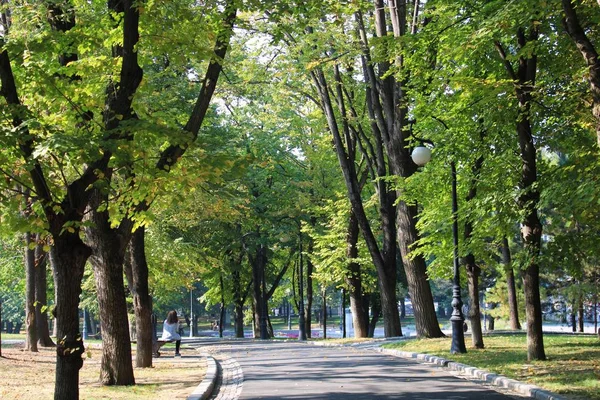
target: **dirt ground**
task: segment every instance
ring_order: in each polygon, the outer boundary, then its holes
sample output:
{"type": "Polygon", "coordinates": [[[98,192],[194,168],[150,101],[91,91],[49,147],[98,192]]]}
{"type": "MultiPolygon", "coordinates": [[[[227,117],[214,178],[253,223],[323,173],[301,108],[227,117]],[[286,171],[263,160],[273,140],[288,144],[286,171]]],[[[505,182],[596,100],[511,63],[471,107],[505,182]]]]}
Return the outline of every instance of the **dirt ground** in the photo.
{"type": "MultiPolygon", "coordinates": [[[[98,383],[100,373],[101,349],[87,349],[83,367],[80,371],[80,399],[92,400],[101,399],[171,399],[186,398],[203,379],[206,369],[206,361],[204,357],[200,357],[195,350],[182,348],[182,357],[177,359],[167,355],[153,360],[153,368],[134,368],[136,386],[103,386],[98,383]]],[[[51,348],[40,348],[38,353],[32,353],[24,350],[22,346],[3,347],[0,362],[0,399],[38,400],[53,399],[56,351],[51,348]]]]}

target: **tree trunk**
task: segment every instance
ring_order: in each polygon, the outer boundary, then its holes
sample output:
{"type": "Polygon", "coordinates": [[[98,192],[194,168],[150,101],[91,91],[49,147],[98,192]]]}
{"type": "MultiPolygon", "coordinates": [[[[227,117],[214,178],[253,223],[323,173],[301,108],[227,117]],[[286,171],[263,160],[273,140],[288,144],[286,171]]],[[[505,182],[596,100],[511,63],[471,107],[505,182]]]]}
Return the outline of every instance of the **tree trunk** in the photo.
{"type": "Polygon", "coordinates": [[[468,317],[471,324],[471,334],[473,347],[479,349],[484,349],[484,343],[481,322],[481,318],[479,298],[479,278],[481,270],[475,263],[473,254],[469,254],[466,258],[466,267],[468,278],[468,287],[471,304],[468,313],[468,317]]]}
{"type": "MultiPolygon", "coordinates": [[[[410,156],[409,149],[410,145],[408,115],[409,100],[405,88],[408,82],[395,79],[396,74],[389,73],[391,66],[389,61],[378,62],[377,76],[369,52],[368,39],[363,27],[361,26],[361,39],[364,53],[363,68],[365,72],[365,80],[370,83],[371,88],[367,98],[371,118],[376,122],[378,130],[381,134],[391,174],[406,178],[413,175],[417,168],[410,156]]],[[[416,206],[410,206],[400,200],[395,210],[396,239],[402,258],[414,311],[417,337],[435,338],[444,336],[437,320],[433,298],[426,271],[426,265],[422,256],[410,257],[411,249],[420,237],[416,228],[417,214],[416,206]]],[[[387,2],[388,12],[384,0],[374,0],[376,35],[380,37],[392,36],[399,39],[406,35],[406,2],[387,2]],[[393,31],[388,32],[389,25],[393,31]]],[[[403,76],[409,76],[409,70],[403,63],[402,56],[392,61],[395,70],[407,72],[403,76]]],[[[386,312],[386,304],[382,303],[384,321],[387,317],[386,312]]],[[[394,197],[401,198],[403,194],[399,190],[394,197]]],[[[387,296],[382,292],[382,302],[387,296]]],[[[397,303],[393,304],[397,314],[397,303]]],[[[391,277],[391,269],[386,273],[391,277]]],[[[396,332],[399,336],[402,332],[396,332]]]]}
{"type": "Polygon", "coordinates": [[[42,307],[47,307],[47,255],[43,248],[43,243],[38,243],[35,251],[36,267],[36,272],[35,293],[36,303],[35,307],[38,338],[38,345],[42,347],[54,347],[55,345],[50,336],[47,311],[42,311],[42,307]]]}
{"type": "Polygon", "coordinates": [[[54,242],[50,249],[49,255],[54,274],[54,280],[56,295],[56,302],[54,312],[56,317],[57,335],[57,360],[56,364],[54,400],[79,400],[79,370],[84,365],[81,356],[84,352],[84,346],[79,329],[79,297],[81,293],[81,285],[85,264],[91,253],[91,249],[81,241],[78,231],[54,237],[54,242]]]}
{"type": "Polygon", "coordinates": [[[135,381],[133,372],[131,346],[128,327],[127,305],[123,280],[124,276],[124,269],[125,253],[131,238],[131,228],[121,224],[122,232],[111,228],[108,212],[95,210],[99,205],[107,200],[106,195],[96,191],[90,203],[90,219],[93,225],[86,229],[86,239],[92,250],[92,255],[90,259],[94,272],[102,333],[103,349],[101,365],[100,382],[105,385],[134,385],[135,381]]]}
{"type": "Polygon", "coordinates": [[[504,270],[506,275],[508,295],[509,317],[509,322],[511,330],[520,330],[521,328],[518,313],[518,307],[516,287],[514,272],[512,265],[511,256],[508,240],[505,236],[502,241],[502,258],[504,266],[504,270]]]}
{"type": "Polygon", "coordinates": [[[592,113],[596,123],[595,127],[598,146],[600,146],[600,61],[596,50],[593,44],[586,34],[578,19],[575,9],[573,6],[573,0],[562,0],[563,10],[565,14],[563,23],[569,35],[575,43],[582,55],[588,67],[588,78],[590,85],[590,89],[592,96],[592,113]]]}
{"type": "Polygon", "coordinates": [[[128,329],[128,323],[127,308],[123,283],[123,250],[117,250],[118,246],[123,244],[114,243],[111,239],[99,243],[91,260],[94,269],[102,333],[103,349],[100,382],[105,385],[134,385],[135,381],[133,373],[131,347],[128,329]]]}
{"type": "Polygon", "coordinates": [[[577,331],[576,318],[575,306],[574,305],[572,311],[571,309],[570,319],[572,330],[574,333],[577,331]]]}
{"type": "Polygon", "coordinates": [[[233,293],[234,303],[234,322],[235,338],[244,338],[244,320],[243,312],[244,300],[245,296],[242,295],[241,279],[240,275],[239,266],[235,264],[232,274],[233,293]]]}
{"type": "MultiPolygon", "coordinates": [[[[350,202],[353,210],[358,220],[360,228],[377,271],[384,319],[385,337],[401,336],[400,318],[398,314],[395,285],[396,281],[396,263],[395,256],[396,252],[394,216],[395,212],[395,193],[388,188],[388,184],[383,180],[378,181],[377,192],[379,199],[379,206],[380,226],[383,237],[381,247],[374,234],[369,220],[366,215],[361,196],[361,189],[354,163],[356,153],[355,142],[351,136],[347,118],[342,119],[342,132],[337,122],[330,95],[330,90],[323,71],[317,68],[312,73],[313,79],[318,90],[329,128],[333,137],[339,163],[343,173],[350,202]]],[[[339,68],[334,66],[336,85],[334,89],[341,114],[346,116],[344,97],[341,91],[342,83],[339,68]]],[[[378,176],[386,176],[385,162],[381,161],[378,165],[378,176]]],[[[380,149],[381,159],[383,159],[382,149],[380,149]]]]}
{"type": "Polygon", "coordinates": [[[422,338],[431,338],[444,337],[436,317],[434,301],[426,270],[425,260],[420,256],[410,257],[410,248],[418,238],[418,234],[415,226],[417,210],[415,206],[409,206],[402,201],[398,206],[397,214],[398,242],[408,282],[408,288],[414,312],[416,333],[417,337],[422,338]]]}
{"type": "Polygon", "coordinates": [[[253,279],[253,293],[254,315],[254,337],[259,337],[262,339],[268,339],[269,337],[267,322],[266,288],[264,287],[265,283],[265,270],[267,262],[266,247],[261,244],[256,250],[256,256],[251,260],[253,279]]]}
{"type": "Polygon", "coordinates": [[[322,315],[323,335],[323,339],[327,339],[327,306],[326,291],[326,287],[323,287],[322,294],[322,315]]]}
{"type": "MultiPolygon", "coordinates": [[[[530,117],[532,94],[535,84],[537,65],[537,54],[524,55],[519,58],[518,71],[514,70],[501,44],[496,42],[496,47],[510,76],[515,82],[515,91],[519,104],[519,113],[516,127],[522,165],[521,179],[519,185],[521,192],[518,199],[518,204],[522,215],[521,228],[521,233],[524,249],[528,257],[527,266],[523,272],[523,279],[526,305],[527,323],[528,360],[546,360],[543,341],[541,302],[539,287],[539,266],[537,262],[540,251],[542,232],[542,226],[538,214],[538,207],[540,195],[537,179],[536,150],[531,127],[530,117]]],[[[518,44],[521,49],[536,42],[539,34],[537,25],[531,25],[527,36],[522,28],[517,33],[518,44]]]]}
{"type": "Polygon", "coordinates": [[[380,302],[380,297],[376,296],[376,294],[373,294],[371,303],[372,307],[371,310],[372,314],[371,319],[369,325],[368,337],[373,339],[375,332],[376,326],[378,322],[381,315],[382,308],[380,302]]]}
{"type": "MultiPolygon", "coordinates": [[[[305,320],[305,329],[307,338],[311,339],[312,325],[312,318],[313,290],[313,286],[312,275],[314,267],[309,256],[306,259],[306,287],[305,320]]],[[[312,246],[309,243],[308,250],[309,255],[312,246]]]]}
{"type": "Polygon", "coordinates": [[[363,296],[362,281],[360,264],[354,260],[357,258],[358,254],[357,241],[358,243],[359,228],[357,219],[352,210],[348,222],[348,226],[346,238],[347,248],[346,253],[349,260],[348,267],[348,272],[345,279],[348,288],[350,299],[350,306],[352,314],[354,330],[354,337],[359,338],[363,338],[368,337],[369,316],[368,309],[363,308],[363,296]]]}
{"type": "Polygon", "coordinates": [[[140,226],[133,234],[127,250],[127,256],[125,260],[125,270],[129,286],[133,299],[133,303],[135,316],[136,336],[136,367],[141,368],[152,368],[152,362],[153,340],[152,321],[152,300],[149,293],[148,277],[149,275],[148,266],[145,253],[145,227],[140,226]]]}
{"type": "Polygon", "coordinates": [[[225,320],[225,314],[226,310],[225,299],[223,276],[222,271],[220,273],[219,279],[221,295],[221,300],[219,318],[219,337],[223,339],[223,332],[225,320]]]}
{"type": "Polygon", "coordinates": [[[583,300],[580,296],[578,307],[578,312],[579,332],[584,332],[584,309],[583,300]]]}
{"type": "Polygon", "coordinates": [[[533,264],[523,271],[523,279],[526,304],[527,324],[527,341],[528,361],[537,360],[546,360],[543,342],[542,317],[540,297],[539,286],[539,268],[537,264],[533,264]]]}
{"type": "Polygon", "coordinates": [[[35,259],[35,247],[37,247],[35,240],[35,235],[28,232],[25,235],[25,254],[26,290],[26,302],[25,306],[26,322],[26,350],[33,352],[38,352],[37,343],[38,338],[35,307],[36,300],[35,295],[36,270],[35,259]]]}

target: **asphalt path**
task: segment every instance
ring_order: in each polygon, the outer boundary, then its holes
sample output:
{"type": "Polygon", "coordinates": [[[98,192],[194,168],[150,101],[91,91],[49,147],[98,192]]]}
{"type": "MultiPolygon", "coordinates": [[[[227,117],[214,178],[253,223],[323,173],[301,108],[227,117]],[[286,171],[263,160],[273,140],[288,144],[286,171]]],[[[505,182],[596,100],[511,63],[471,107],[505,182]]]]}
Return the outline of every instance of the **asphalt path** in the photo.
{"type": "Polygon", "coordinates": [[[211,398],[218,399],[395,399],[417,400],[450,399],[492,400],[523,399],[519,396],[500,393],[476,382],[456,377],[439,367],[378,353],[363,347],[328,347],[293,341],[266,341],[232,340],[198,344],[200,349],[211,354],[224,366],[223,381],[211,398]],[[228,376],[237,376],[235,380],[228,380],[228,376]]]}

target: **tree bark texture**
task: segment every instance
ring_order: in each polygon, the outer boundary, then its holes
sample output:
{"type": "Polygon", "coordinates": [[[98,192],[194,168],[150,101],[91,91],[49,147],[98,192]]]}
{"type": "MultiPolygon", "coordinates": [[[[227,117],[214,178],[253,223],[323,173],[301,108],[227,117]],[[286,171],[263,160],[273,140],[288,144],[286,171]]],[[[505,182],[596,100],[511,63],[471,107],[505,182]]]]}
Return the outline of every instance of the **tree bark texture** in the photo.
{"type": "Polygon", "coordinates": [[[372,311],[371,319],[369,323],[368,338],[374,338],[375,329],[381,315],[382,310],[380,301],[381,297],[374,294],[370,297],[372,298],[371,305],[371,313],[372,311]]]}
{"type": "Polygon", "coordinates": [[[418,338],[429,338],[444,337],[438,322],[435,310],[435,305],[433,300],[433,296],[427,275],[425,261],[421,256],[413,257],[410,256],[410,247],[418,238],[418,234],[415,227],[416,219],[416,207],[410,206],[403,202],[398,204],[397,222],[399,239],[398,241],[406,274],[410,296],[414,310],[416,333],[418,338]]]}
{"type": "MultiPolygon", "coordinates": [[[[47,261],[48,257],[47,254],[43,249],[43,243],[38,243],[35,250],[36,273],[35,280],[35,293],[36,303],[35,307],[38,338],[38,345],[42,347],[54,347],[55,345],[50,336],[47,311],[42,311],[42,307],[47,307],[48,303],[47,298],[47,261]]],[[[37,240],[40,240],[39,234],[37,240]]]]}
{"type": "Polygon", "coordinates": [[[35,308],[35,279],[36,275],[35,256],[35,235],[29,232],[25,234],[25,254],[24,254],[26,278],[26,300],[25,304],[26,324],[26,350],[33,352],[38,352],[37,343],[38,338],[35,308]]]}
{"type": "MultiPolygon", "coordinates": [[[[313,267],[314,267],[309,256],[306,259],[306,292],[305,315],[305,329],[308,340],[311,338],[312,326],[312,315],[313,293],[313,283],[312,279],[313,267]]],[[[309,255],[311,246],[309,244],[308,249],[309,255]]]]}
{"type": "Polygon", "coordinates": [[[580,297],[578,305],[578,331],[582,333],[584,332],[584,308],[583,299],[580,297]]]}
{"type": "Polygon", "coordinates": [[[133,302],[136,324],[136,367],[141,368],[148,368],[152,367],[152,357],[153,335],[151,319],[152,313],[152,301],[149,291],[148,278],[149,274],[147,261],[145,253],[145,229],[142,225],[133,234],[127,250],[125,262],[125,270],[129,286],[133,298],[133,302]]]}
{"type": "Polygon", "coordinates": [[[322,292],[322,310],[321,308],[322,314],[322,315],[323,337],[323,339],[327,339],[327,294],[326,287],[323,287],[322,292]]]}
{"type": "Polygon", "coordinates": [[[505,236],[502,241],[502,260],[507,282],[509,314],[509,322],[511,330],[520,330],[521,328],[519,317],[517,294],[514,272],[508,240],[505,236]]]}
{"type": "MultiPolygon", "coordinates": [[[[412,161],[409,151],[408,110],[409,103],[406,93],[407,81],[398,81],[394,78],[395,74],[388,73],[392,65],[387,61],[377,63],[377,73],[373,66],[368,43],[368,37],[362,23],[362,15],[359,15],[359,31],[363,49],[363,67],[365,78],[370,87],[367,91],[367,99],[370,117],[375,122],[384,146],[391,173],[403,177],[410,177],[418,168],[412,161]]],[[[399,200],[396,210],[396,240],[400,249],[409,287],[410,295],[413,303],[417,336],[431,338],[444,336],[438,324],[433,298],[427,275],[425,262],[422,257],[410,257],[410,249],[419,238],[416,228],[416,207],[408,205],[399,200]]],[[[376,31],[378,38],[392,35],[397,38],[401,38],[407,34],[406,23],[406,2],[389,1],[385,4],[383,0],[373,0],[376,31]],[[392,26],[392,31],[388,32],[388,26],[392,26]],[[386,5],[389,9],[386,14],[386,5]]],[[[393,62],[393,67],[404,72],[407,77],[410,72],[403,63],[403,59],[400,55],[393,62]]],[[[395,197],[401,198],[403,194],[399,190],[395,197]]],[[[384,320],[387,313],[384,308],[384,320]]]]}
{"type": "MultiPolygon", "coordinates": [[[[481,322],[481,316],[479,296],[479,278],[481,274],[481,268],[476,264],[475,255],[471,252],[465,256],[465,267],[468,279],[468,289],[471,303],[469,308],[468,317],[471,323],[471,334],[473,347],[479,349],[484,349],[484,343],[481,322]]],[[[484,161],[483,156],[479,156],[473,165],[472,170],[472,176],[468,193],[466,197],[467,207],[469,207],[469,202],[475,199],[477,192],[477,184],[484,161]]],[[[464,232],[465,243],[469,243],[472,237],[473,227],[472,219],[468,219],[465,223],[464,232]]],[[[483,142],[484,135],[482,131],[481,136],[483,142]]]]}
{"type": "Polygon", "coordinates": [[[474,256],[470,254],[466,256],[465,262],[468,280],[468,286],[470,301],[471,301],[468,314],[468,318],[471,324],[471,329],[472,343],[474,348],[483,349],[484,345],[481,321],[481,317],[479,297],[479,279],[481,270],[475,263],[474,256]]]}
{"type": "Polygon", "coordinates": [[[105,385],[130,385],[135,384],[133,371],[126,298],[123,281],[125,254],[131,238],[131,222],[128,221],[118,229],[111,228],[108,211],[96,211],[97,207],[107,200],[107,195],[99,193],[98,189],[90,202],[90,218],[92,225],[86,229],[86,239],[92,250],[92,255],[90,259],[94,272],[102,331],[103,349],[100,382],[105,385]]]}
{"type": "MultiPolygon", "coordinates": [[[[533,53],[527,59],[524,55],[519,58],[518,70],[514,70],[501,44],[496,41],[496,47],[510,76],[514,82],[515,91],[519,104],[519,113],[516,127],[522,165],[522,171],[519,185],[521,192],[518,199],[518,204],[523,216],[521,223],[521,235],[524,247],[529,259],[528,263],[523,272],[523,279],[526,305],[527,323],[528,360],[546,360],[543,343],[542,316],[539,286],[539,266],[537,262],[540,251],[542,232],[542,225],[538,215],[538,206],[540,195],[537,183],[536,147],[533,138],[530,117],[532,96],[532,92],[535,85],[537,62],[537,56],[533,53]]],[[[527,34],[521,28],[517,33],[518,48],[523,48],[528,44],[534,43],[538,37],[538,25],[533,25],[527,34]]]]}
{"type": "Polygon", "coordinates": [[[359,338],[363,338],[368,337],[369,314],[368,309],[364,308],[363,296],[364,296],[362,285],[361,268],[359,263],[354,261],[358,255],[358,250],[357,245],[359,234],[358,220],[352,210],[349,217],[346,239],[347,248],[346,253],[349,260],[348,267],[348,271],[345,280],[348,287],[354,330],[354,337],[359,338]]]}
{"type": "Polygon", "coordinates": [[[588,67],[590,88],[592,99],[592,113],[596,123],[595,127],[598,146],[600,146],[600,61],[594,45],[586,34],[584,29],[579,20],[573,4],[573,0],[562,0],[564,15],[563,23],[569,35],[582,55],[588,67]]]}
{"type": "Polygon", "coordinates": [[[79,400],[79,369],[84,365],[81,356],[84,352],[84,347],[79,328],[79,297],[81,293],[81,285],[85,264],[91,253],[91,249],[81,241],[78,232],[70,233],[66,232],[59,236],[54,236],[54,242],[50,249],[49,255],[54,274],[54,282],[57,295],[55,309],[57,332],[57,354],[54,400],[79,400]]]}

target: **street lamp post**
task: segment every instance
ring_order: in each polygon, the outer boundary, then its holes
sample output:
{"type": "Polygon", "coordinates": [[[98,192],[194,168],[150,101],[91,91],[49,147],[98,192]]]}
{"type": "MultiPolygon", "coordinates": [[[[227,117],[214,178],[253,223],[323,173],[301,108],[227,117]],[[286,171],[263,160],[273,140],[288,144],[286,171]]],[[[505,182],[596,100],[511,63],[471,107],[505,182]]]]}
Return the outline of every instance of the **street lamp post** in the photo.
{"type": "MultiPolygon", "coordinates": [[[[452,203],[453,225],[453,298],[452,303],[453,311],[450,319],[452,326],[452,333],[451,354],[467,353],[465,345],[463,325],[465,320],[462,311],[462,307],[463,303],[461,298],[460,279],[459,261],[458,256],[458,216],[456,167],[454,162],[451,162],[452,184],[452,203]]],[[[423,166],[431,160],[431,150],[423,146],[419,146],[414,149],[411,156],[416,165],[423,166]]]]}

